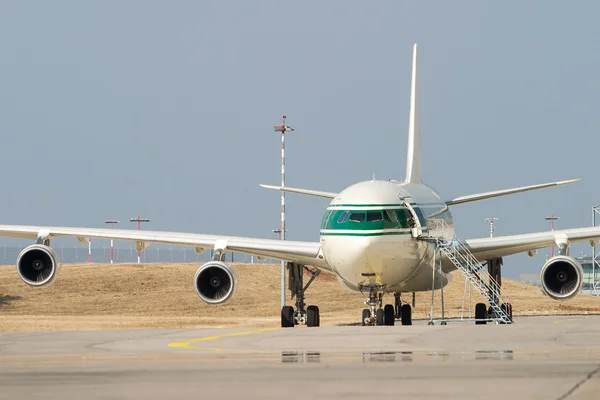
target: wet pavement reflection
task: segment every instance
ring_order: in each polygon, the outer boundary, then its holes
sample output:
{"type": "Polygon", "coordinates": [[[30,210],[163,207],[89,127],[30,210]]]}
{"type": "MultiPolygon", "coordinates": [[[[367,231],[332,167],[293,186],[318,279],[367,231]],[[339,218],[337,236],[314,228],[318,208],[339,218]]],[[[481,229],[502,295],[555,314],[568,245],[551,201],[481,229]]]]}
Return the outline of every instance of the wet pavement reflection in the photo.
{"type": "MultiPolygon", "coordinates": [[[[473,352],[460,352],[452,353],[440,351],[421,351],[417,352],[407,351],[388,351],[353,353],[328,353],[326,358],[333,360],[341,358],[354,358],[361,355],[363,363],[407,362],[419,361],[422,362],[438,362],[452,360],[460,361],[485,360],[501,361],[514,359],[514,352],[511,350],[482,350],[473,352]]],[[[315,351],[285,351],[281,353],[281,363],[320,363],[322,360],[322,353],[315,351]]]]}
{"type": "Polygon", "coordinates": [[[321,356],[320,352],[282,352],[281,356],[283,363],[302,363],[307,362],[320,363],[320,356],[321,356]]]}

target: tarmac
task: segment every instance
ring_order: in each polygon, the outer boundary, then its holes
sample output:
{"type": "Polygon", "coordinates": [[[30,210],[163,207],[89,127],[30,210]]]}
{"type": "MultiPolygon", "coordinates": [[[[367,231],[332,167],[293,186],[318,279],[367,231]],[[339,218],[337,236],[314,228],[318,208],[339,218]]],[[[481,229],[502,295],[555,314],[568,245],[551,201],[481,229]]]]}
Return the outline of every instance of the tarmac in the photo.
{"type": "Polygon", "coordinates": [[[351,398],[410,399],[600,399],[600,316],[517,317],[512,325],[476,325],[472,322],[449,321],[447,326],[428,326],[425,321],[415,321],[413,326],[376,327],[340,326],[314,328],[161,330],[0,333],[0,399],[157,399],[180,398],[209,399],[343,399],[351,398]]]}

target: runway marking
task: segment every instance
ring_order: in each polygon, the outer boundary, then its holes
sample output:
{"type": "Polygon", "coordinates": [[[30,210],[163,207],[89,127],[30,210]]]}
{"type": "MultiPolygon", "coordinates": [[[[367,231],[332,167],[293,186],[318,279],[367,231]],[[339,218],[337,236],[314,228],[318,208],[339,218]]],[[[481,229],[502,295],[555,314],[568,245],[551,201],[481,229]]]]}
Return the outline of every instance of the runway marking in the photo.
{"type": "MultiPolygon", "coordinates": [[[[280,329],[281,328],[264,328],[248,331],[236,332],[225,334],[204,337],[193,339],[187,341],[170,343],[168,347],[182,348],[194,350],[224,351],[230,350],[241,351],[249,351],[242,349],[231,349],[212,347],[197,347],[192,345],[202,342],[211,341],[228,337],[233,337],[238,336],[247,335],[280,329]]],[[[252,352],[258,352],[260,351],[252,350],[252,352]]]]}

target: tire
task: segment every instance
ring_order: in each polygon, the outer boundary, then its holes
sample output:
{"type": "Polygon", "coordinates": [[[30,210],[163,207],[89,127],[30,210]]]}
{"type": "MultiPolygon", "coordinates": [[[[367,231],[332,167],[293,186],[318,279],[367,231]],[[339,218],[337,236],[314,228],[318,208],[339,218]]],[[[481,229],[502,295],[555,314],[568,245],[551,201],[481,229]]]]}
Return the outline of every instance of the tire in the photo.
{"type": "Polygon", "coordinates": [[[503,311],[507,314],[508,317],[511,322],[513,321],[512,308],[512,304],[510,303],[503,303],[501,307],[503,311]]]}
{"type": "Polygon", "coordinates": [[[475,307],[475,314],[476,324],[485,324],[488,322],[486,321],[476,321],[479,320],[486,319],[488,318],[486,305],[483,303],[477,303],[475,307]]]}
{"type": "Polygon", "coordinates": [[[377,309],[376,314],[376,325],[379,326],[384,325],[384,310],[380,308],[381,309],[377,309]]]}
{"type": "Polygon", "coordinates": [[[292,306],[284,306],[281,311],[281,326],[282,328],[293,327],[294,325],[294,310],[292,306]]]}
{"type": "Polygon", "coordinates": [[[307,309],[307,327],[318,327],[320,322],[319,314],[319,310],[318,307],[314,306],[309,306],[307,309]]]}
{"type": "Polygon", "coordinates": [[[401,321],[402,325],[412,325],[412,310],[410,305],[408,304],[403,304],[401,308],[401,321]]]}
{"type": "MultiPolygon", "coordinates": [[[[500,309],[505,313],[508,315],[508,312],[506,303],[504,303],[500,305],[500,309]]],[[[504,324],[507,322],[499,321],[500,324],[504,324]]]]}
{"type": "Polygon", "coordinates": [[[384,324],[388,326],[394,326],[395,320],[395,309],[393,305],[389,304],[384,306],[384,324]]]}
{"type": "Polygon", "coordinates": [[[365,320],[369,318],[370,318],[371,314],[369,309],[363,309],[362,314],[361,326],[365,326],[365,320]]]}

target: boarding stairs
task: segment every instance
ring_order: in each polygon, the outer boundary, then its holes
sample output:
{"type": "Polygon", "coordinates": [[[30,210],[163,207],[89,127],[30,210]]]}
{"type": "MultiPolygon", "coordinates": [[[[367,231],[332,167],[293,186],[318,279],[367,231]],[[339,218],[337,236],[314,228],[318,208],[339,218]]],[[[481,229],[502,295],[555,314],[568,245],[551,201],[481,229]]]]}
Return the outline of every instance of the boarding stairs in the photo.
{"type": "Polygon", "coordinates": [[[444,231],[450,232],[451,231],[447,224],[442,220],[435,220],[429,227],[427,235],[421,235],[416,239],[425,240],[435,244],[437,250],[442,254],[459,270],[463,273],[468,281],[487,301],[493,311],[493,315],[488,315],[488,320],[494,320],[500,323],[509,324],[513,322],[507,313],[503,305],[504,301],[502,300],[500,287],[484,266],[469,250],[465,245],[453,236],[452,239],[448,239],[448,235],[443,234],[444,231]],[[440,236],[429,236],[436,233],[440,233],[440,236]]]}

